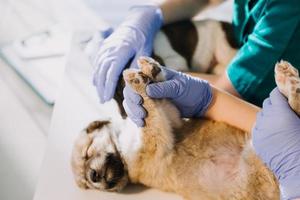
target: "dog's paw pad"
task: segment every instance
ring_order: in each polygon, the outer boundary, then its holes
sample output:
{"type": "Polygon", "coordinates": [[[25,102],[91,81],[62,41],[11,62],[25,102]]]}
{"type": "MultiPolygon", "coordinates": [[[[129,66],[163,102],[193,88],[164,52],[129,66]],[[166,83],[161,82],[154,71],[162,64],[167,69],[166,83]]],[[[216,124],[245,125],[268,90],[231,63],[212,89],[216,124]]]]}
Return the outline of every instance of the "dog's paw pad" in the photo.
{"type": "Polygon", "coordinates": [[[143,73],[149,77],[154,81],[164,81],[162,80],[160,75],[162,71],[159,63],[153,59],[149,57],[140,57],[138,60],[138,65],[143,73]]]}
{"type": "Polygon", "coordinates": [[[135,69],[126,69],[128,70],[124,70],[123,75],[124,79],[126,83],[127,84],[133,89],[137,92],[140,93],[144,92],[147,84],[150,82],[150,78],[146,75],[140,71],[139,71],[135,69]]]}
{"type": "Polygon", "coordinates": [[[298,70],[289,63],[285,61],[280,61],[282,62],[277,63],[275,69],[275,79],[278,87],[281,93],[285,95],[288,99],[289,103],[293,110],[299,114],[300,114],[300,80],[298,70]]]}

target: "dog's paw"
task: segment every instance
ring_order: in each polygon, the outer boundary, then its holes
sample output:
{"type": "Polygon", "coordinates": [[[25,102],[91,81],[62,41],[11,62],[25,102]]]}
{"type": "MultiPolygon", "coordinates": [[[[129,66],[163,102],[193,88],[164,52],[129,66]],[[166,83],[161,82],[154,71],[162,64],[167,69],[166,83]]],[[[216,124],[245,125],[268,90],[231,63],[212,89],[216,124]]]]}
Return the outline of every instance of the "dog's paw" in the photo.
{"type": "Polygon", "coordinates": [[[165,80],[165,77],[164,77],[162,68],[160,64],[155,60],[149,57],[140,57],[137,62],[138,62],[138,65],[142,72],[149,77],[150,77],[151,81],[156,82],[160,82],[165,80]]]}
{"type": "Polygon", "coordinates": [[[146,94],[145,91],[147,85],[152,82],[157,82],[164,81],[165,79],[161,65],[156,61],[153,59],[149,57],[140,57],[137,62],[140,69],[128,69],[123,71],[123,77],[127,85],[128,85],[134,90],[138,93],[142,95],[142,94],[146,94]]]}
{"type": "Polygon", "coordinates": [[[149,84],[151,80],[151,78],[139,70],[133,69],[128,69],[123,71],[123,77],[127,85],[128,85],[139,94],[145,94],[145,92],[147,84],[149,84]]]}
{"type": "Polygon", "coordinates": [[[285,61],[280,61],[282,62],[277,63],[275,67],[275,80],[278,87],[281,93],[285,95],[288,99],[288,101],[292,109],[300,115],[300,80],[298,70],[289,63],[285,61]]]}

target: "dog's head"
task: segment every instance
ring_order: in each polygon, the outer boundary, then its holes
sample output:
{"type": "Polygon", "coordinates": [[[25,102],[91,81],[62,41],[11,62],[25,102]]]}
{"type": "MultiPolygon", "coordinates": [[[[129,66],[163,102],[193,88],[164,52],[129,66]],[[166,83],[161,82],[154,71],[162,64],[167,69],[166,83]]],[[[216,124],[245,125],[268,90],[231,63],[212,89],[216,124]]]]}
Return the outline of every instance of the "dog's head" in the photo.
{"type": "Polygon", "coordinates": [[[126,165],[119,152],[113,138],[114,130],[109,121],[93,121],[87,128],[82,131],[76,140],[73,150],[71,163],[76,182],[79,187],[86,189],[95,189],[103,191],[121,191],[127,184],[129,179],[128,176],[128,171],[126,165]]]}

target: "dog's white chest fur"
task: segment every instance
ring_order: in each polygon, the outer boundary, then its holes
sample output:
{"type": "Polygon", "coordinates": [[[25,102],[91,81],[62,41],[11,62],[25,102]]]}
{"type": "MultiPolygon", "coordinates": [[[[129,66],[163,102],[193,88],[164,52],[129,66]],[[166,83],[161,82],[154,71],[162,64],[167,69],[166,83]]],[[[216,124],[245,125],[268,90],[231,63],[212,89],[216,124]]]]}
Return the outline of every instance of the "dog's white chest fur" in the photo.
{"type": "Polygon", "coordinates": [[[128,118],[124,120],[120,120],[114,128],[118,129],[117,133],[119,134],[115,136],[116,142],[116,144],[119,150],[122,155],[127,161],[127,163],[129,163],[133,161],[136,157],[137,153],[140,149],[142,146],[142,129],[138,127],[128,118]]]}

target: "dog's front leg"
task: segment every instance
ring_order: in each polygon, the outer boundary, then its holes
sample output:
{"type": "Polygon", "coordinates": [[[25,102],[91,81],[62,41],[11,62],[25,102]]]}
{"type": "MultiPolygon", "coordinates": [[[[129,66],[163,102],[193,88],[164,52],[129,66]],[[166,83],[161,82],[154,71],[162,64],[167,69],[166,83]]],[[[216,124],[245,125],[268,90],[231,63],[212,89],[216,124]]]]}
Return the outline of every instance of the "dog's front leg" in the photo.
{"type": "Polygon", "coordinates": [[[140,95],[141,95],[144,101],[143,104],[144,107],[147,111],[147,115],[145,119],[145,125],[142,129],[143,135],[143,152],[147,153],[152,159],[161,159],[173,150],[174,142],[173,128],[180,126],[181,122],[179,113],[175,106],[166,100],[155,100],[148,97],[146,93],[146,87],[149,82],[158,81],[157,79],[159,79],[158,75],[160,71],[159,64],[153,60],[153,62],[149,62],[148,58],[141,58],[139,61],[139,65],[142,71],[132,70],[134,69],[125,70],[123,74],[126,84],[128,85],[140,95]]]}
{"type": "Polygon", "coordinates": [[[152,75],[157,75],[157,71],[153,67],[152,63],[148,64],[147,59],[142,62],[146,58],[141,58],[139,63],[141,70],[135,70],[133,69],[125,70],[123,74],[126,84],[132,88],[136,92],[144,98],[143,107],[148,111],[145,121],[145,125],[142,129],[142,140],[143,144],[139,154],[134,172],[136,172],[130,177],[135,179],[134,181],[142,183],[149,186],[169,191],[174,191],[174,180],[171,180],[172,174],[172,164],[174,153],[174,141],[173,128],[178,127],[181,122],[180,115],[175,106],[166,100],[154,100],[148,97],[146,93],[146,88],[147,84],[153,81],[158,81],[158,79],[152,75]]]}

